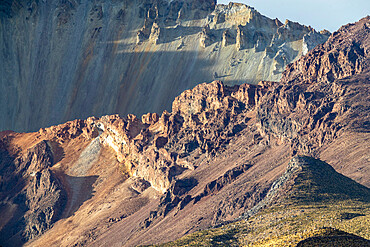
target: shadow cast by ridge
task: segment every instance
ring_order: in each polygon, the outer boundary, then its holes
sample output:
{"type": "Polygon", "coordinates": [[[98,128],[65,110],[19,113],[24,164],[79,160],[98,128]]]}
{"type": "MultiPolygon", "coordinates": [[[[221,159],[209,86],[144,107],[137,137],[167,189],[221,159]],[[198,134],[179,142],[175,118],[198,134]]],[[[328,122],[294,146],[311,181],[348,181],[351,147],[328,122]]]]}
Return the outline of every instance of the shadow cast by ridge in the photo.
{"type": "Polygon", "coordinates": [[[74,214],[86,201],[92,198],[94,194],[93,185],[97,181],[98,176],[75,177],[67,175],[65,178],[70,188],[66,188],[68,197],[66,205],[61,218],[67,218],[74,214]]]}

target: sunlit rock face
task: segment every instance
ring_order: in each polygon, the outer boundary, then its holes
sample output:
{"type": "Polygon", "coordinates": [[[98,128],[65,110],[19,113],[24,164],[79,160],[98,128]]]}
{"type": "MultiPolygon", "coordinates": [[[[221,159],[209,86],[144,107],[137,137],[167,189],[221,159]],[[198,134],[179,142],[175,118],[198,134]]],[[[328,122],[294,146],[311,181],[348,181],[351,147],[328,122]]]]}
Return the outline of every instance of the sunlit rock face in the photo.
{"type": "Polygon", "coordinates": [[[183,91],[203,82],[209,82],[215,79],[222,80],[227,84],[256,83],[262,80],[278,81],[286,65],[295,60],[318,44],[324,42],[328,36],[326,32],[319,33],[308,27],[287,20],[284,25],[278,20],[272,20],[262,15],[252,8],[242,4],[217,5],[215,0],[204,0],[200,1],[128,0],[121,1],[113,0],[92,1],[84,0],[51,1],[7,0],[0,3],[0,101],[1,109],[0,130],[11,129],[19,131],[29,131],[74,119],[115,113],[140,115],[147,112],[160,112],[170,109],[172,100],[183,91]]]}
{"type": "MultiPolygon", "coordinates": [[[[172,241],[190,233],[240,219],[246,219],[254,230],[253,215],[263,220],[265,216],[278,208],[285,211],[283,215],[294,215],[293,226],[302,218],[291,212],[303,204],[305,211],[311,205],[322,207],[331,204],[335,213],[348,211],[342,204],[348,199],[358,207],[358,212],[366,211],[370,196],[369,122],[370,87],[369,16],[356,23],[344,26],[336,32],[322,45],[318,46],[287,67],[280,82],[262,81],[255,85],[247,84],[228,86],[218,80],[208,83],[203,83],[183,92],[173,100],[171,112],[147,113],[141,117],[130,114],[125,117],[116,114],[75,120],[29,133],[19,133],[12,131],[0,131],[0,226],[0,246],[139,246],[172,241]]],[[[238,231],[246,242],[256,238],[244,234],[248,231],[238,231]]],[[[257,231],[265,237],[274,234],[265,224],[268,233],[257,231]]],[[[317,218],[322,221],[321,213],[311,219],[315,228],[317,218]]],[[[350,218],[339,217],[345,228],[350,218]]],[[[207,36],[212,29],[210,25],[202,29],[207,36]]],[[[276,225],[276,219],[268,218],[269,222],[276,225]]],[[[306,220],[301,226],[306,230],[306,220]]]]}

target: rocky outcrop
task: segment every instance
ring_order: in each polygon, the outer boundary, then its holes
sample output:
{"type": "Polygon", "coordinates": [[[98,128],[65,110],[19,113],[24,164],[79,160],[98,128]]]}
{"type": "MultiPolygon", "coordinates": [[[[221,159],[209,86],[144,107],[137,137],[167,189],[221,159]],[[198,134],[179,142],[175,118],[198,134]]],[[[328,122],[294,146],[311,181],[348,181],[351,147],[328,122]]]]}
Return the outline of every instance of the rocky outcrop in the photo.
{"type": "Polygon", "coordinates": [[[205,48],[215,42],[215,38],[210,29],[209,24],[207,24],[202,30],[200,34],[200,46],[203,48],[205,48]]]}
{"type": "Polygon", "coordinates": [[[239,176],[248,170],[252,165],[248,164],[244,164],[239,167],[234,168],[228,171],[222,176],[212,181],[205,186],[203,192],[198,195],[198,196],[194,198],[194,203],[198,202],[199,201],[204,197],[214,194],[218,192],[224,187],[236,180],[239,176]]]}
{"type": "Polygon", "coordinates": [[[233,43],[233,39],[232,34],[229,30],[225,30],[222,35],[222,46],[225,47],[233,43]]]}
{"type": "MultiPolygon", "coordinates": [[[[280,82],[262,81],[254,85],[248,84],[229,86],[220,81],[200,84],[183,92],[173,101],[171,112],[145,114],[140,118],[131,114],[124,117],[113,115],[76,120],[30,133],[17,133],[9,131],[0,133],[1,216],[5,223],[0,226],[3,235],[11,238],[1,239],[1,243],[26,236],[32,246],[115,245],[138,245],[167,242],[192,232],[234,220],[252,209],[258,210],[270,205],[292,201],[303,202],[308,198],[321,202],[331,198],[368,201],[368,189],[337,173],[328,164],[365,185],[369,185],[367,152],[369,112],[369,72],[363,70],[343,79],[339,76],[332,82],[313,78],[311,83],[294,79],[280,82]],[[53,226],[61,211],[66,219],[53,226]],[[66,191],[67,200],[63,210],[63,191],[66,191]],[[16,232],[15,237],[7,232],[16,232]],[[17,228],[20,221],[23,228],[17,228]]],[[[264,18],[255,11],[242,5],[215,6],[215,13],[225,12],[209,19],[207,30],[221,41],[222,33],[214,25],[226,25],[228,21],[237,23],[229,33],[232,39],[237,37],[236,27],[245,34],[242,49],[277,56],[284,61],[284,49],[290,49],[282,42],[287,39],[296,39],[313,30],[288,21],[284,24],[264,18]],[[281,51],[266,43],[267,38],[272,38],[281,51]],[[276,27],[274,32],[261,32],[265,26],[276,27]],[[239,12],[251,14],[237,17],[239,12]],[[262,28],[248,32],[253,26],[262,28]]],[[[163,9],[144,4],[142,14],[157,22],[161,35],[156,46],[168,45],[166,29],[163,20],[163,9]]],[[[173,1],[171,18],[187,18],[195,15],[184,10],[179,17],[173,13],[182,8],[180,1],[173,1]]],[[[93,17],[104,21],[104,8],[97,7],[93,17]]],[[[357,29],[362,21],[350,26],[360,37],[364,29],[357,29]]],[[[221,48],[236,51],[236,40],[221,48]]],[[[183,50],[188,44],[184,38],[176,47],[183,50]]],[[[150,41],[144,40],[135,47],[152,46],[150,41]]],[[[346,50],[353,43],[341,43],[340,50],[346,50]]],[[[342,38],[334,33],[330,38],[334,43],[342,38]]],[[[211,43],[203,49],[222,49],[211,43]]],[[[233,67],[242,62],[235,58],[233,67]]],[[[201,10],[197,20],[203,22],[201,10]]],[[[172,28],[179,30],[185,27],[179,25],[172,28]]],[[[168,24],[175,19],[167,19],[168,24]]]]}
{"type": "Polygon", "coordinates": [[[221,79],[228,84],[257,83],[262,80],[278,81],[286,65],[326,39],[328,35],[318,33],[310,28],[290,22],[284,25],[277,20],[272,20],[260,14],[251,7],[241,4],[217,5],[215,0],[193,1],[184,0],[178,1],[157,0],[123,1],[104,0],[98,3],[87,1],[64,1],[54,0],[50,2],[18,0],[20,1],[1,1],[0,6],[0,37],[2,41],[0,57],[4,64],[0,70],[0,103],[3,107],[0,113],[3,117],[0,121],[0,130],[32,131],[66,122],[76,118],[85,119],[91,116],[99,117],[108,114],[134,114],[138,116],[151,112],[160,113],[164,110],[170,110],[172,102],[180,93],[201,83],[221,79]]]}
{"type": "MultiPolygon", "coordinates": [[[[221,81],[215,81],[209,84],[202,84],[191,90],[186,91],[176,98],[173,104],[171,113],[165,111],[161,116],[155,113],[144,114],[141,120],[133,115],[128,115],[126,119],[115,115],[71,121],[64,124],[44,129],[40,129],[39,134],[50,140],[62,143],[80,137],[91,139],[97,137],[102,145],[111,148],[115,153],[118,161],[122,164],[124,172],[131,176],[139,177],[149,182],[152,187],[163,193],[170,188],[173,178],[187,170],[194,170],[195,168],[185,157],[205,153],[213,155],[222,150],[232,137],[244,129],[245,125],[243,120],[237,120],[238,114],[252,110],[269,88],[268,83],[262,82],[258,85],[225,86],[221,81]]],[[[51,150],[47,141],[42,141],[24,155],[17,159],[21,170],[24,165],[28,169],[27,174],[35,174],[50,166],[53,162],[51,150]]]]}
{"type": "Polygon", "coordinates": [[[313,50],[309,52],[306,56],[291,64],[287,68],[283,73],[282,82],[290,83],[294,81],[307,82],[332,82],[337,79],[340,79],[355,75],[369,70],[370,31],[370,17],[367,16],[355,24],[349,24],[342,27],[329,38],[324,44],[320,45],[313,50]]]}
{"type": "Polygon", "coordinates": [[[33,176],[37,173],[42,171],[50,167],[53,163],[53,155],[50,148],[48,142],[44,140],[38,143],[24,152],[19,154],[16,158],[7,151],[7,145],[5,141],[3,154],[1,168],[2,173],[1,178],[1,186],[3,193],[2,197],[6,197],[7,192],[13,190],[17,193],[21,190],[24,185],[29,177],[33,176]]]}
{"type": "Polygon", "coordinates": [[[222,189],[236,180],[241,175],[248,170],[252,166],[249,164],[245,164],[227,171],[221,176],[215,180],[208,183],[204,186],[203,192],[193,198],[188,192],[192,189],[198,184],[197,180],[193,178],[189,178],[177,180],[173,180],[169,189],[165,193],[161,199],[160,203],[156,209],[150,212],[150,216],[144,220],[140,227],[147,228],[151,225],[153,221],[158,220],[158,218],[163,218],[169,213],[173,210],[177,212],[181,210],[190,203],[195,204],[205,197],[214,195],[221,191],[222,189]]]}
{"type": "Polygon", "coordinates": [[[4,207],[10,209],[3,212],[11,219],[0,229],[1,235],[0,242],[6,246],[11,246],[15,244],[21,244],[35,238],[51,228],[54,223],[61,217],[66,201],[66,194],[60,182],[49,168],[53,163],[53,155],[50,147],[47,141],[42,141],[33,147],[27,150],[17,158],[13,159],[9,156],[3,154],[1,168],[1,192],[0,196],[2,205],[9,205],[4,207]]]}
{"type": "Polygon", "coordinates": [[[263,133],[270,133],[279,138],[293,141],[293,150],[309,155],[315,155],[315,150],[323,145],[332,141],[337,136],[345,130],[365,131],[368,119],[365,113],[368,106],[366,102],[368,99],[366,81],[369,81],[369,74],[364,77],[355,77],[351,80],[336,81],[330,84],[325,83],[321,84],[301,84],[291,85],[287,84],[277,86],[272,93],[267,95],[265,100],[260,106],[257,117],[261,125],[261,129],[263,133]],[[349,92],[356,93],[360,97],[349,97],[349,92]]]}
{"type": "Polygon", "coordinates": [[[52,227],[53,223],[60,219],[66,202],[66,194],[57,178],[52,173],[49,169],[44,169],[43,171],[35,174],[31,180],[25,192],[27,211],[24,215],[23,219],[24,229],[22,235],[25,242],[40,235],[52,227]]]}
{"type": "Polygon", "coordinates": [[[215,81],[209,84],[202,84],[191,90],[187,90],[175,99],[172,108],[172,113],[164,112],[160,117],[156,114],[146,114],[140,120],[133,115],[123,118],[117,116],[107,116],[93,120],[93,125],[102,131],[100,141],[103,145],[110,146],[116,153],[118,161],[124,164],[125,169],[129,174],[142,178],[151,183],[152,187],[163,193],[170,187],[173,178],[188,169],[193,170],[195,166],[183,159],[191,154],[202,153],[216,154],[230,138],[244,128],[244,124],[232,123],[234,119],[238,114],[252,109],[267,90],[267,86],[257,85],[244,85],[231,87],[225,86],[219,81],[215,81]]]}
{"type": "Polygon", "coordinates": [[[42,141],[37,144],[32,148],[28,150],[19,158],[15,161],[17,168],[18,172],[16,173],[20,173],[24,176],[32,175],[33,176],[37,173],[49,167],[53,164],[53,155],[50,147],[47,141],[42,141]]]}
{"type": "Polygon", "coordinates": [[[367,50],[368,41],[368,29],[364,28],[369,22],[369,18],[364,18],[357,23],[345,26],[331,36],[325,44],[316,48],[306,56],[289,66],[284,74],[280,85],[276,86],[266,97],[258,110],[258,116],[263,132],[274,133],[278,138],[293,140],[294,150],[310,155],[315,155],[315,150],[324,144],[329,142],[342,132],[344,128],[359,131],[366,131],[369,119],[366,115],[368,108],[368,88],[369,74],[366,66],[359,70],[354,69],[357,65],[366,64],[369,59],[368,52],[350,54],[349,50],[353,52],[355,42],[359,42],[356,47],[367,50]],[[348,62],[329,59],[334,53],[348,62]],[[327,77],[331,72],[332,78],[327,77]],[[341,71],[334,74],[334,70],[341,71]],[[350,71],[345,76],[346,71],[350,71]]]}

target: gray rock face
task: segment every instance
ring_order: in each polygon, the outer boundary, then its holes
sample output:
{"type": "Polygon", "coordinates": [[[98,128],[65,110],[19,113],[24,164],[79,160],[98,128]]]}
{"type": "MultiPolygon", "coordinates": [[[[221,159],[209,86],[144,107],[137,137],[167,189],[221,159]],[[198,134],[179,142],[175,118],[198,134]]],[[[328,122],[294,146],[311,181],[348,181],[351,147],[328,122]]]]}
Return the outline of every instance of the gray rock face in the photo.
{"type": "Polygon", "coordinates": [[[214,0],[195,1],[131,0],[118,1],[112,0],[105,0],[97,2],[84,0],[53,1],[41,1],[20,0],[16,1],[1,1],[0,6],[0,99],[1,110],[0,130],[11,129],[19,131],[29,131],[56,124],[76,118],[116,113],[123,114],[133,113],[139,115],[148,112],[160,112],[165,109],[169,109],[174,98],[183,91],[203,82],[219,79],[228,84],[255,83],[261,80],[279,80],[286,65],[295,60],[317,44],[325,41],[329,35],[318,33],[311,28],[288,21],[284,24],[263,16],[252,8],[241,4],[217,5],[214,0]]]}

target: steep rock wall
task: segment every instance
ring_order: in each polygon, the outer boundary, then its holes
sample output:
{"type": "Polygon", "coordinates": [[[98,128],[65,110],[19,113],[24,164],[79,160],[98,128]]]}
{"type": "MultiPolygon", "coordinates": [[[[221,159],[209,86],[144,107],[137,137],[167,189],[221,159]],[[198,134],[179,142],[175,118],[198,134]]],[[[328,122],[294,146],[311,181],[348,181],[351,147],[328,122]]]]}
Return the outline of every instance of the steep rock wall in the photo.
{"type": "Polygon", "coordinates": [[[97,1],[56,0],[48,1],[15,0],[0,2],[0,59],[3,63],[0,67],[0,98],[1,110],[0,130],[10,129],[20,131],[32,131],[72,119],[116,113],[125,115],[131,113],[139,115],[149,112],[160,112],[165,109],[169,110],[173,99],[183,91],[203,82],[209,82],[219,78],[228,84],[255,83],[261,80],[279,80],[286,65],[328,38],[328,33],[318,33],[311,28],[289,21],[285,23],[265,17],[252,8],[242,4],[217,5],[215,0],[195,1],[191,0],[181,1],[150,0],[122,1],[107,0],[97,1]]]}
{"type": "MultiPolygon", "coordinates": [[[[167,242],[192,232],[214,226],[257,211],[261,208],[287,198],[304,199],[308,195],[310,202],[332,197],[354,199],[358,195],[368,201],[368,189],[362,186],[353,186],[353,181],[333,174],[334,170],[324,163],[305,157],[291,158],[297,154],[314,157],[332,165],[335,170],[366,186],[370,185],[369,172],[369,71],[357,70],[354,75],[347,77],[338,74],[332,83],[320,76],[303,81],[293,78],[286,81],[228,86],[219,81],[201,84],[177,96],[172,105],[172,112],[164,111],[161,115],[149,113],[139,118],[131,114],[124,118],[114,115],[72,121],[32,133],[0,132],[0,201],[1,235],[0,244],[17,238],[31,246],[101,246],[114,245],[131,246],[167,242]],[[22,228],[17,228],[20,219],[25,220],[22,228]],[[67,196],[66,202],[62,204],[64,191],[67,196]],[[289,159],[291,163],[284,175],[289,159]]],[[[341,35],[332,34],[330,42],[335,44],[345,38],[344,33],[354,37],[366,37],[368,29],[359,27],[367,26],[369,20],[363,19],[341,35]]],[[[360,56],[348,56],[348,69],[356,61],[368,61],[369,55],[366,51],[360,56]]],[[[344,65],[339,63],[324,63],[316,71],[322,71],[344,65]]],[[[319,47],[312,52],[325,58],[331,51],[319,47]]],[[[352,44],[345,42],[336,47],[341,51],[351,50],[352,44]]],[[[366,47],[368,39],[359,39],[359,47],[366,47]]],[[[313,58],[310,53],[297,62],[305,65],[306,58],[313,58]]],[[[328,42],[323,47],[331,47],[328,42]]]]}

